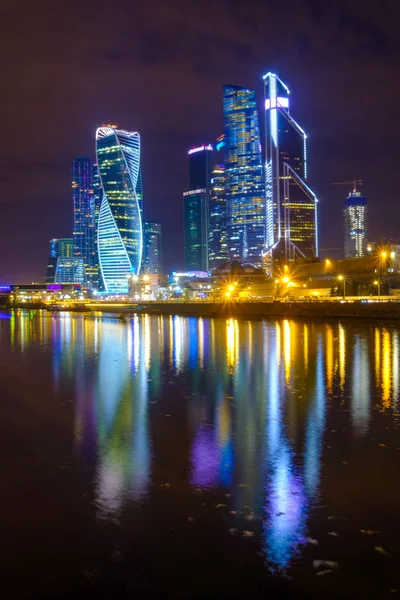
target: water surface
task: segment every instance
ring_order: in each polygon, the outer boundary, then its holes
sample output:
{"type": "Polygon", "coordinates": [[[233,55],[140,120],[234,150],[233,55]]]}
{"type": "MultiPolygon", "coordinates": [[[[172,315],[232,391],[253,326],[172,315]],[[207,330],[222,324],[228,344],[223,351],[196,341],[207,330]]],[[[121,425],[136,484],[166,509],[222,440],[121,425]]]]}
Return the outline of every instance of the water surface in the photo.
{"type": "Polygon", "coordinates": [[[17,597],[59,594],[112,592],[113,597],[157,594],[172,597],[264,597],[270,592],[295,597],[386,598],[400,593],[400,487],[399,326],[355,321],[254,321],[142,316],[120,320],[113,316],[20,311],[0,314],[0,444],[3,461],[2,544],[3,588],[17,597]],[[314,561],[333,561],[333,566],[314,561]]]}

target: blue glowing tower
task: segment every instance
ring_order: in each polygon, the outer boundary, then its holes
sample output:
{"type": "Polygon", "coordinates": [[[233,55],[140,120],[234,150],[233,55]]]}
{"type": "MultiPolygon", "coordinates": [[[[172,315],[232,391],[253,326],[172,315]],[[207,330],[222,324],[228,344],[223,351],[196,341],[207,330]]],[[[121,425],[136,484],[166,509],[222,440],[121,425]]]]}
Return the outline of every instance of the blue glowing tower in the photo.
{"type": "Polygon", "coordinates": [[[225,85],[223,89],[225,176],[225,188],[227,227],[227,253],[229,258],[241,261],[248,261],[257,266],[262,266],[262,254],[265,248],[265,198],[259,124],[255,91],[237,86],[225,85]]]}
{"type": "Polygon", "coordinates": [[[109,293],[120,294],[128,293],[128,278],[133,275],[138,275],[140,270],[142,255],[142,228],[141,213],[136,193],[140,159],[140,135],[136,132],[128,132],[109,126],[103,126],[96,130],[96,149],[98,168],[101,182],[102,196],[98,222],[98,251],[100,267],[105,291],[109,293]]]}

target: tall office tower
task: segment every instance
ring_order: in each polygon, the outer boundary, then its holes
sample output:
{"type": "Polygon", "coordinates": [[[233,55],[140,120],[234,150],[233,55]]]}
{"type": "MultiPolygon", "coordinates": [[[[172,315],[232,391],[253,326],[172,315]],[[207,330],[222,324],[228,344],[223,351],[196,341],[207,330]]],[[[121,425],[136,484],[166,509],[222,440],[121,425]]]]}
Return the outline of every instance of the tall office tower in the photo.
{"type": "Polygon", "coordinates": [[[209,269],[212,271],[227,260],[227,243],[226,220],[225,178],[224,165],[215,165],[211,174],[211,188],[210,211],[209,217],[208,240],[209,269]]]}
{"type": "Polygon", "coordinates": [[[57,263],[57,258],[72,258],[74,254],[74,242],[73,238],[59,238],[50,240],[49,245],[49,256],[45,279],[45,283],[50,284],[55,283],[55,278],[57,263]]]}
{"type": "Polygon", "coordinates": [[[366,254],[367,236],[367,215],[368,211],[367,204],[367,198],[363,196],[354,188],[345,201],[344,210],[344,225],[345,235],[344,242],[346,259],[355,257],[360,258],[366,254]]]}
{"type": "Polygon", "coordinates": [[[100,272],[100,268],[98,254],[98,223],[102,193],[100,178],[97,163],[93,163],[93,194],[94,216],[94,245],[95,249],[94,270],[92,285],[94,289],[102,289],[102,280],[100,272]]]}
{"type": "Polygon", "coordinates": [[[212,160],[213,156],[213,146],[210,144],[193,148],[188,151],[189,161],[189,190],[204,189],[209,189],[210,183],[211,173],[213,162],[212,160]]]}
{"type": "Polygon", "coordinates": [[[262,266],[262,254],[265,247],[265,198],[259,124],[255,91],[237,86],[224,86],[223,91],[225,169],[225,181],[227,224],[227,246],[229,258],[248,261],[257,266],[262,266]]]}
{"type": "Polygon", "coordinates": [[[141,213],[136,194],[136,190],[140,161],[140,135],[136,132],[128,132],[108,126],[104,126],[97,129],[96,136],[96,153],[103,195],[101,203],[98,225],[98,254],[105,291],[109,293],[128,293],[128,279],[130,275],[138,275],[140,270],[142,255],[142,226],[141,213]]]}
{"type": "Polygon", "coordinates": [[[184,250],[185,270],[190,271],[208,271],[208,214],[209,210],[208,203],[208,190],[205,188],[188,191],[183,193],[184,209],[184,250]]]}
{"type": "Polygon", "coordinates": [[[143,209],[143,192],[142,175],[142,171],[141,167],[139,167],[138,178],[137,180],[136,191],[137,200],[139,207],[141,215],[142,215],[143,209]]]}
{"type": "Polygon", "coordinates": [[[160,222],[147,220],[143,222],[143,251],[142,270],[148,273],[155,274],[159,274],[163,272],[162,257],[162,230],[160,222]]]}
{"type": "Polygon", "coordinates": [[[185,270],[191,270],[208,271],[208,229],[210,198],[210,187],[213,147],[211,144],[204,145],[190,149],[188,152],[189,160],[189,190],[183,194],[184,206],[184,246],[185,270]]]}
{"type": "Polygon", "coordinates": [[[266,119],[265,124],[266,163],[265,167],[266,187],[266,247],[265,252],[266,264],[272,265],[268,258],[279,243],[285,260],[293,260],[296,256],[318,256],[317,198],[307,183],[307,135],[297,122],[291,117],[289,109],[289,89],[275,74],[269,73],[264,76],[265,102],[266,119]]]}
{"type": "Polygon", "coordinates": [[[87,157],[79,157],[73,162],[72,173],[72,182],[74,217],[74,227],[73,231],[74,245],[74,255],[78,258],[82,258],[84,266],[86,278],[86,282],[90,285],[96,280],[97,271],[96,266],[97,262],[95,242],[95,211],[93,189],[93,165],[91,160],[87,157]]]}

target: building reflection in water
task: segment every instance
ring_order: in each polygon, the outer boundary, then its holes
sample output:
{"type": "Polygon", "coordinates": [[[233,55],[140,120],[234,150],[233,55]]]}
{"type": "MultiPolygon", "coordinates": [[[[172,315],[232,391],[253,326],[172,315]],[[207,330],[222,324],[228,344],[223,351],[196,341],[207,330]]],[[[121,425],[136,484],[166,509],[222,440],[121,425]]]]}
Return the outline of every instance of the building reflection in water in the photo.
{"type": "Polygon", "coordinates": [[[98,509],[105,514],[117,514],[130,501],[140,502],[149,496],[154,462],[164,457],[163,448],[154,446],[150,436],[153,425],[159,429],[165,410],[156,408],[168,396],[172,409],[184,419],[168,421],[176,428],[175,435],[189,440],[187,484],[192,487],[230,492],[233,527],[253,530],[259,535],[265,556],[272,567],[285,569],[306,538],[309,517],[319,498],[324,434],[330,408],[335,409],[338,403],[348,403],[350,423],[357,437],[367,436],[370,424],[372,405],[378,399],[383,410],[398,410],[399,392],[399,332],[395,328],[345,323],[302,323],[289,320],[256,322],[197,319],[193,318],[136,316],[123,322],[103,316],[83,317],[66,313],[56,315],[23,312],[0,321],[0,337],[4,340],[4,326],[8,330],[12,352],[28,353],[35,343],[50,348],[54,390],[59,394],[71,390],[75,400],[75,439],[77,451],[95,470],[95,490],[98,509]],[[151,427],[148,407],[155,403],[151,427]]]}

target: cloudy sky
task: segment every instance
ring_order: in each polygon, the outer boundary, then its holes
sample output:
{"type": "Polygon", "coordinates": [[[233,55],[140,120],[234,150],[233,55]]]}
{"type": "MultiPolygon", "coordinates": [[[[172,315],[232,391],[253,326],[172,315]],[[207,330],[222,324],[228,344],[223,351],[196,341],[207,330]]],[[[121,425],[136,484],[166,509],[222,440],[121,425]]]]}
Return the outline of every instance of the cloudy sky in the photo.
{"type": "Polygon", "coordinates": [[[389,236],[400,241],[398,166],[400,155],[400,121],[398,116],[400,39],[398,32],[400,4],[397,0],[330,0],[286,0],[282,2],[267,0],[115,0],[104,2],[100,0],[13,0],[0,7],[0,99],[2,131],[0,153],[0,282],[40,280],[44,275],[50,238],[72,235],[71,162],[76,155],[87,154],[94,158],[94,131],[101,122],[118,122],[120,127],[141,132],[145,218],[162,220],[164,231],[164,254],[167,269],[183,267],[182,194],[187,185],[187,148],[214,140],[222,131],[222,85],[227,83],[254,87],[262,98],[261,74],[273,69],[291,88],[291,113],[309,134],[309,181],[320,199],[321,249],[342,248],[342,206],[348,187],[332,186],[330,182],[355,178],[363,179],[370,206],[371,240],[389,236]]]}

